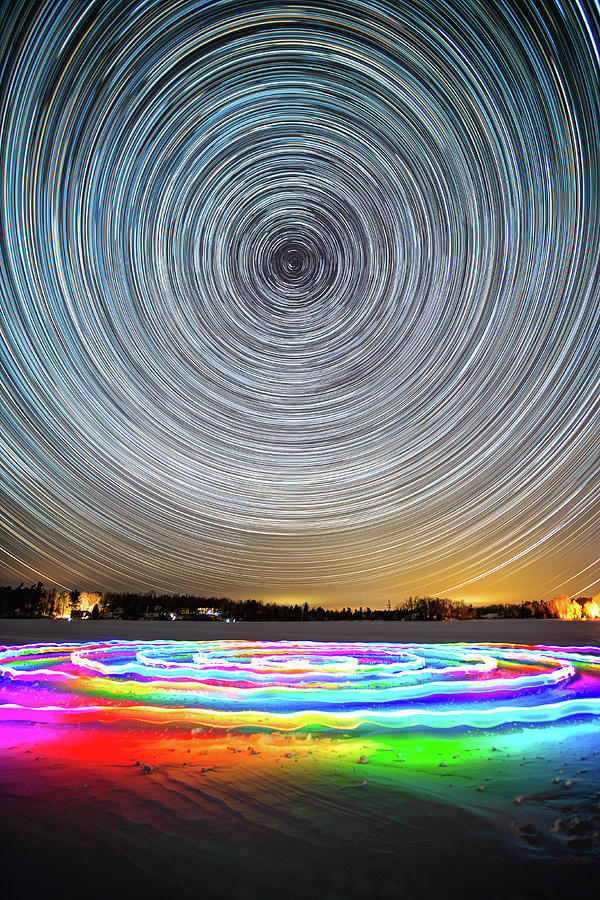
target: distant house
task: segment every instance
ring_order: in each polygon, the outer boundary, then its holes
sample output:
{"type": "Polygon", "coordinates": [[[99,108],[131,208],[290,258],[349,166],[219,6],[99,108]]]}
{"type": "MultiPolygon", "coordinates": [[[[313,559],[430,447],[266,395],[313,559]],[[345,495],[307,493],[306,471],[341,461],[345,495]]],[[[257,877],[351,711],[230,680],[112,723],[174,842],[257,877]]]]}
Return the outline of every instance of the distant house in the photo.
{"type": "Polygon", "coordinates": [[[73,609],[70,614],[70,620],[76,620],[91,619],[91,613],[89,610],[73,609]]]}
{"type": "Polygon", "coordinates": [[[163,614],[162,606],[156,605],[152,607],[147,607],[142,618],[156,620],[160,618],[163,614]]]}
{"type": "Polygon", "coordinates": [[[116,607],[112,609],[104,612],[101,617],[104,619],[122,619],[124,615],[124,607],[116,607]]]}
{"type": "Polygon", "coordinates": [[[192,620],[215,620],[220,618],[220,611],[213,607],[191,607],[193,608],[182,609],[182,618],[192,620]]]}

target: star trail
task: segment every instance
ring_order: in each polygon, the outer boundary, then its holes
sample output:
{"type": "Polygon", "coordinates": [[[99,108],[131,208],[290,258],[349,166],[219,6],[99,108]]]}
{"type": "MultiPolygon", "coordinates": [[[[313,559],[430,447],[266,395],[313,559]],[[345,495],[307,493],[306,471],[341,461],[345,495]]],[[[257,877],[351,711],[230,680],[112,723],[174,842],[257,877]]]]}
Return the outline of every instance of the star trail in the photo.
{"type": "Polygon", "coordinates": [[[5,4],[1,32],[1,397],[2,569],[12,581],[34,577],[74,587],[135,587],[372,604],[418,592],[515,599],[597,589],[600,578],[600,178],[600,30],[597,6],[580,2],[306,2],[61,1],[5,4]]]}

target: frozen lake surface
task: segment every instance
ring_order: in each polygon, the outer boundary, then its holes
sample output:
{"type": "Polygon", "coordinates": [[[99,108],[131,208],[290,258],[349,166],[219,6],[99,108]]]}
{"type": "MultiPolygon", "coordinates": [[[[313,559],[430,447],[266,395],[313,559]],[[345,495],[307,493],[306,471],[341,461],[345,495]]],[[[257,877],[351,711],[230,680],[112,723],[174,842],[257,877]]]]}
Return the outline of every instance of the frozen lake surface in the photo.
{"type": "Polygon", "coordinates": [[[385,642],[404,643],[482,642],[556,645],[561,646],[600,646],[600,621],[520,620],[479,620],[459,622],[383,621],[299,622],[240,622],[232,623],[201,621],[94,620],[76,621],[41,619],[2,619],[0,623],[0,642],[7,645],[43,642],[79,642],[117,639],[122,640],[179,640],[194,641],[217,640],[249,640],[272,641],[288,640],[385,642]]]}

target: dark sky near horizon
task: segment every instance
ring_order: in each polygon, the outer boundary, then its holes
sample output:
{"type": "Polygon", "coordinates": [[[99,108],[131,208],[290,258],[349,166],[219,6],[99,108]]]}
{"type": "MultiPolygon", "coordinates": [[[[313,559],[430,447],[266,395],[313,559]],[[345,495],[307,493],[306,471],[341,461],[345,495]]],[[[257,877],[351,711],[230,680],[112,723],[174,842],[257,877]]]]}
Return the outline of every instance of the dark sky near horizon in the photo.
{"type": "Polygon", "coordinates": [[[470,599],[512,600],[600,591],[600,31],[597,7],[585,2],[305,2],[61,2],[5,3],[1,15],[1,294],[0,577],[2,581],[40,580],[69,587],[146,589],[372,606],[426,592],[470,599]]]}

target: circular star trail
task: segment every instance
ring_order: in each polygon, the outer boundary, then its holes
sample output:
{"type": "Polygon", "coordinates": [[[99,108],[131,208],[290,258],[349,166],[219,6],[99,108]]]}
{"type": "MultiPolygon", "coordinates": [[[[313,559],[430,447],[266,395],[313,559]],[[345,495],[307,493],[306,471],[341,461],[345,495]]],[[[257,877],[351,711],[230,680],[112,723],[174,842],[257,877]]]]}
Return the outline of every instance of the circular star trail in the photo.
{"type": "Polygon", "coordinates": [[[3,563],[21,576],[34,570],[65,583],[249,592],[369,589],[380,596],[409,588],[441,591],[493,574],[518,578],[523,565],[534,571],[540,591],[564,580],[575,590],[598,579],[600,380],[599,52],[597,15],[586,3],[356,3],[92,2],[63,1],[5,7],[2,31],[2,247],[3,563]]]}

